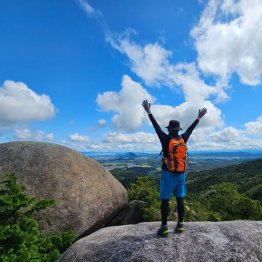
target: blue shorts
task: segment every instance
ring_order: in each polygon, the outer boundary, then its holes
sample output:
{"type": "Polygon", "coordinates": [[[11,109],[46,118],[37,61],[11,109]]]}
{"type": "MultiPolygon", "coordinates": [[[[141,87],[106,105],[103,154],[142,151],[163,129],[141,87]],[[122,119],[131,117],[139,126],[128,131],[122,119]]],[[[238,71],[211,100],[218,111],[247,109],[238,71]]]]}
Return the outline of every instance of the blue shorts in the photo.
{"type": "Polygon", "coordinates": [[[186,195],[186,173],[176,174],[173,173],[168,171],[162,170],[162,172],[160,182],[160,198],[163,199],[170,199],[172,194],[173,193],[175,197],[185,197],[186,195]]]}

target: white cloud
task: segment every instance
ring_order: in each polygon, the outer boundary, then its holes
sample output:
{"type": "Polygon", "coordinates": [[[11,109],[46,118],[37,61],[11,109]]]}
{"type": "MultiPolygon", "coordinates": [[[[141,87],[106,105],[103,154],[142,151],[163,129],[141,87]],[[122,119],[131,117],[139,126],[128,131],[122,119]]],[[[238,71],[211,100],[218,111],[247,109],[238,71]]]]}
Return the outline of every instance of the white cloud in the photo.
{"type": "MultiPolygon", "coordinates": [[[[106,92],[97,96],[97,103],[103,112],[111,112],[109,111],[118,112],[112,118],[113,127],[118,130],[133,131],[141,127],[146,120],[144,110],[141,105],[142,101],[146,99],[152,102],[152,112],[162,127],[165,127],[171,119],[176,119],[180,121],[185,130],[196,118],[198,114],[198,110],[201,108],[206,107],[208,111],[207,115],[202,119],[199,125],[201,127],[215,129],[213,128],[222,127],[224,123],[223,123],[221,110],[214,106],[214,104],[207,100],[204,100],[205,95],[202,97],[193,96],[188,95],[188,100],[178,106],[174,107],[166,105],[154,105],[154,99],[139,83],[135,82],[128,76],[124,76],[122,82],[122,89],[118,92],[106,92]]],[[[193,90],[191,94],[194,94],[193,90]]]]}
{"type": "Polygon", "coordinates": [[[107,126],[107,121],[104,119],[99,119],[96,124],[95,124],[92,126],[88,128],[88,131],[92,132],[96,132],[98,130],[107,126]]]}
{"type": "MultiPolygon", "coordinates": [[[[143,151],[153,152],[160,151],[161,146],[156,134],[154,133],[137,132],[133,133],[110,132],[103,135],[102,139],[98,142],[89,140],[89,143],[80,139],[73,140],[69,141],[64,140],[60,141],[65,145],[75,149],[79,151],[93,151],[110,152],[117,151],[115,152],[122,151],[143,151]]],[[[76,139],[80,136],[77,134],[76,139]]]]}
{"type": "Polygon", "coordinates": [[[203,148],[206,149],[210,148],[213,149],[232,150],[247,149],[261,149],[262,147],[262,140],[260,139],[254,139],[248,136],[245,130],[240,130],[233,127],[227,127],[223,129],[209,134],[210,142],[207,138],[206,142],[208,143],[202,145],[203,148]]]}
{"type": "Polygon", "coordinates": [[[82,141],[80,140],[81,141],[78,140],[74,141],[70,139],[69,141],[65,139],[63,139],[60,141],[60,145],[61,144],[65,146],[81,152],[88,151],[92,148],[91,146],[91,142],[82,141]]]}
{"type": "Polygon", "coordinates": [[[53,140],[54,138],[54,137],[53,133],[47,133],[41,130],[38,130],[34,131],[26,128],[24,129],[19,129],[15,130],[15,135],[16,139],[26,140],[41,141],[53,140]]]}
{"type": "Polygon", "coordinates": [[[123,133],[115,132],[111,132],[107,134],[106,134],[103,140],[103,142],[108,143],[133,143],[148,144],[157,142],[158,140],[157,136],[155,134],[142,132],[131,133],[123,133]]]}
{"type": "Polygon", "coordinates": [[[170,66],[169,71],[169,77],[171,81],[177,85],[181,86],[186,100],[188,102],[194,103],[198,103],[205,100],[215,98],[216,102],[218,102],[229,99],[227,94],[226,94],[224,89],[228,86],[226,81],[218,80],[215,85],[212,86],[207,84],[201,79],[200,74],[195,64],[196,63],[180,63],[174,66],[170,66]]]}
{"type": "Polygon", "coordinates": [[[117,49],[120,53],[125,54],[129,58],[131,70],[144,80],[147,85],[156,85],[158,86],[162,83],[168,83],[169,79],[167,77],[166,73],[168,70],[169,64],[168,59],[172,54],[172,52],[166,50],[157,43],[148,44],[143,47],[129,40],[129,32],[122,34],[118,35],[106,34],[107,41],[111,44],[113,48],[117,49]]]}
{"type": "Polygon", "coordinates": [[[260,50],[262,43],[262,24],[260,17],[262,17],[262,2],[258,0],[209,0],[198,24],[191,32],[198,54],[197,63],[181,63],[173,64],[171,61],[173,53],[156,42],[140,45],[130,39],[130,33],[137,33],[131,30],[121,34],[108,33],[105,38],[112,46],[122,54],[126,55],[129,61],[130,69],[143,80],[146,85],[159,87],[163,85],[182,90],[186,101],[176,107],[165,105],[154,104],[155,99],[139,83],[135,82],[125,75],[122,80],[122,87],[119,92],[111,91],[98,95],[97,103],[102,111],[115,113],[112,118],[112,125],[118,131],[109,133],[105,136],[103,144],[93,144],[92,148],[101,149],[109,148],[132,150],[150,146],[156,150],[159,148],[154,137],[151,141],[144,141],[145,135],[140,132],[132,134],[121,133],[137,130],[146,120],[141,104],[142,100],[146,99],[152,102],[152,112],[162,127],[166,126],[170,119],[178,119],[185,130],[196,118],[199,108],[206,107],[208,111],[207,115],[202,119],[197,129],[192,135],[189,142],[193,149],[231,149],[254,148],[262,147],[261,140],[251,139],[248,134],[261,135],[261,118],[254,122],[247,122],[245,131],[230,127],[223,128],[224,124],[221,111],[215,104],[228,99],[227,89],[230,78],[233,73],[237,73],[243,83],[250,85],[256,85],[261,82],[262,70],[262,56],[260,50]],[[203,79],[202,73],[211,74],[214,84],[208,84],[203,79]]]}
{"type": "Polygon", "coordinates": [[[93,18],[97,18],[101,16],[102,15],[101,11],[98,10],[93,7],[86,1],[82,0],[78,0],[78,2],[80,6],[84,11],[87,15],[88,17],[93,18]]]}
{"type": "MultiPolygon", "coordinates": [[[[186,128],[192,123],[197,116],[198,110],[203,107],[208,108],[208,113],[201,122],[200,126],[213,128],[222,127],[223,123],[221,110],[217,108],[211,100],[218,102],[228,99],[225,89],[227,86],[227,81],[219,80],[213,86],[205,83],[201,78],[199,70],[197,68],[195,63],[180,63],[173,65],[169,60],[172,54],[171,52],[166,50],[157,43],[153,44],[148,44],[143,47],[131,41],[128,34],[122,34],[124,35],[116,36],[112,35],[108,36],[109,41],[113,47],[128,57],[131,63],[131,70],[144,80],[146,83],[152,85],[160,85],[164,84],[172,88],[176,88],[180,87],[185,97],[185,102],[176,107],[172,107],[167,105],[152,105],[152,111],[162,126],[166,126],[170,119],[176,119],[180,120],[182,125],[186,128]]],[[[111,97],[108,97],[112,104],[111,108],[118,103],[116,97],[115,93],[111,93],[111,97]]]]}
{"type": "Polygon", "coordinates": [[[196,63],[179,63],[175,65],[170,62],[172,52],[163,48],[159,43],[148,44],[144,46],[139,45],[129,39],[130,32],[117,35],[115,34],[107,34],[107,40],[111,45],[114,48],[123,54],[127,56],[130,62],[130,69],[141,78],[147,85],[154,86],[166,85],[172,88],[177,88],[181,85],[186,100],[192,99],[196,100],[208,98],[211,96],[216,97],[217,101],[226,100],[228,97],[224,90],[228,85],[227,81],[219,79],[213,87],[207,84],[201,79],[200,74],[195,64],[196,63]]]}
{"type": "Polygon", "coordinates": [[[239,140],[246,140],[245,136],[243,135],[243,131],[241,131],[235,128],[231,127],[227,127],[219,131],[215,132],[214,132],[208,136],[215,142],[224,142],[231,143],[232,141],[239,140]]]}
{"type": "Polygon", "coordinates": [[[44,94],[38,95],[25,84],[21,82],[17,82],[6,80],[0,90],[0,124],[2,129],[11,127],[15,124],[19,122],[25,122],[39,120],[44,120],[53,117],[55,113],[55,108],[48,96],[44,94]]]}
{"type": "Polygon", "coordinates": [[[88,136],[84,136],[77,133],[72,133],[74,134],[70,134],[70,136],[69,136],[71,141],[76,142],[85,142],[85,143],[90,141],[90,138],[88,136]]]}
{"type": "Polygon", "coordinates": [[[145,115],[144,110],[141,105],[143,100],[146,99],[150,101],[155,101],[154,97],[149,94],[140,84],[134,81],[128,76],[124,75],[122,79],[122,89],[118,92],[113,92],[109,91],[102,94],[98,94],[97,99],[97,103],[101,110],[105,112],[117,112],[112,118],[113,127],[121,130],[128,131],[133,131],[141,126],[145,115]]]}
{"type": "Polygon", "coordinates": [[[135,151],[152,152],[160,151],[161,148],[160,143],[156,134],[154,133],[137,132],[133,133],[132,133],[111,132],[104,135],[103,142],[100,146],[101,150],[101,146],[105,149],[109,150],[113,148],[115,150],[131,151],[135,151]]]}
{"type": "MultiPolygon", "coordinates": [[[[155,133],[138,132],[132,133],[112,132],[104,134],[101,142],[97,142],[91,141],[88,143],[81,141],[75,143],[71,143],[67,141],[63,141],[63,144],[80,151],[95,151],[108,152],[129,151],[152,152],[160,152],[161,148],[161,145],[157,136],[155,133]]],[[[247,136],[244,131],[231,127],[227,127],[218,131],[212,131],[212,128],[197,128],[192,134],[187,144],[190,152],[192,150],[230,150],[253,149],[262,149],[262,139],[253,139],[247,136]]]]}
{"type": "Polygon", "coordinates": [[[107,122],[105,119],[99,119],[98,121],[98,125],[99,127],[103,127],[106,126],[107,122]]]}
{"type": "MultiPolygon", "coordinates": [[[[199,108],[207,107],[208,113],[203,119],[199,126],[203,128],[208,128],[212,130],[223,127],[222,111],[214,104],[228,99],[229,97],[225,90],[228,88],[228,78],[213,78],[215,84],[211,85],[204,81],[196,63],[182,63],[172,64],[171,60],[172,56],[172,52],[164,48],[158,43],[150,43],[142,46],[129,39],[130,35],[137,32],[130,30],[120,34],[116,34],[108,33],[106,37],[111,46],[126,56],[129,60],[131,70],[143,80],[147,85],[154,86],[166,85],[171,88],[180,88],[183,93],[185,98],[185,102],[175,107],[164,105],[153,105],[151,109],[162,126],[166,126],[170,119],[179,119],[185,128],[190,125],[197,115],[199,108]]],[[[119,110],[117,96],[115,92],[108,92],[108,105],[111,100],[110,110],[117,111],[115,107],[119,110]]],[[[210,9],[205,12],[210,15],[211,9],[216,7],[216,1],[213,1],[213,5],[209,5],[210,9]]],[[[119,120],[117,115],[113,119],[115,122],[114,127],[117,128],[116,122],[119,120]]],[[[206,26],[211,23],[207,19],[203,19],[206,26]]],[[[133,129],[140,127],[138,124],[133,129]]]]}
{"type": "Polygon", "coordinates": [[[197,118],[199,109],[205,107],[207,108],[207,113],[201,120],[197,128],[201,127],[204,128],[214,129],[218,127],[222,127],[224,125],[221,114],[222,114],[220,110],[213,105],[210,101],[199,101],[201,102],[193,103],[189,102],[185,102],[176,107],[172,107],[167,105],[152,105],[152,112],[159,123],[163,127],[168,125],[169,120],[174,119],[179,120],[183,129],[185,130],[191,125],[193,121],[197,118]]]}
{"type": "Polygon", "coordinates": [[[246,132],[249,134],[253,135],[262,136],[262,117],[259,117],[255,120],[257,121],[252,121],[245,124],[246,132]]]}
{"type": "Polygon", "coordinates": [[[198,53],[198,65],[203,72],[219,76],[223,79],[227,79],[234,73],[238,74],[242,83],[250,85],[257,85],[261,83],[262,71],[262,53],[260,52],[262,44],[262,0],[241,0],[237,1],[229,0],[210,0],[202,15],[199,24],[190,32],[195,41],[195,45],[198,53]]]}
{"type": "Polygon", "coordinates": [[[245,130],[240,130],[230,126],[216,131],[212,131],[211,129],[199,129],[192,134],[189,140],[188,146],[190,150],[232,150],[253,149],[262,149],[262,139],[256,139],[249,137],[245,130]]]}

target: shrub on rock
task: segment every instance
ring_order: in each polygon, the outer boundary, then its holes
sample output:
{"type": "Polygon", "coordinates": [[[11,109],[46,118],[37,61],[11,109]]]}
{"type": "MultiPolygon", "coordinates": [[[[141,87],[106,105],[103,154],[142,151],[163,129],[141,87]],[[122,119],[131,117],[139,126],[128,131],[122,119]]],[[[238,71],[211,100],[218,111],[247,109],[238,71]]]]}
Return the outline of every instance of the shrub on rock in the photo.
{"type": "Polygon", "coordinates": [[[51,199],[44,199],[40,200],[30,197],[25,194],[25,187],[18,185],[16,176],[14,174],[10,174],[6,176],[6,179],[0,185],[0,261],[55,261],[71,244],[75,237],[72,232],[65,232],[58,235],[47,237],[39,231],[37,220],[34,219],[33,214],[55,204],[55,201],[51,199]]]}

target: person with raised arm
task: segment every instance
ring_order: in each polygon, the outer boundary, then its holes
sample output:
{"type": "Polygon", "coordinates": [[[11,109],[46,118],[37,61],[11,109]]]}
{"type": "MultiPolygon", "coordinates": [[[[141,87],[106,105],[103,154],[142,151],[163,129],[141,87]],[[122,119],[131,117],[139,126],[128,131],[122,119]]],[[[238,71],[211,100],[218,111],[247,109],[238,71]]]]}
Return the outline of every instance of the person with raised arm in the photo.
{"type": "Polygon", "coordinates": [[[169,233],[167,222],[169,210],[169,202],[173,193],[177,203],[178,221],[175,230],[176,233],[183,233],[184,231],[183,223],[184,215],[184,198],[186,195],[186,176],[187,154],[187,149],[186,144],[194,129],[202,118],[207,112],[206,108],[199,109],[198,115],[194,122],[189,126],[185,132],[180,135],[178,131],[182,130],[179,120],[170,120],[168,126],[166,126],[168,134],[163,131],[152,114],[151,109],[151,104],[145,99],[142,104],[157,134],[161,144],[163,156],[161,169],[162,169],[160,181],[161,214],[162,224],[157,234],[162,237],[167,237],[169,233]]]}

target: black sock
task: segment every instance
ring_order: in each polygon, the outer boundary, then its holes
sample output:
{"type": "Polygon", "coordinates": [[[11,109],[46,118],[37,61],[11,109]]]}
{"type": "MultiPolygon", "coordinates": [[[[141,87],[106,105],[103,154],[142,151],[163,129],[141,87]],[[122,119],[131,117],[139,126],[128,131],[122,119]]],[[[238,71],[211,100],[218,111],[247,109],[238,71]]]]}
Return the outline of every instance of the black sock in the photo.
{"type": "Polygon", "coordinates": [[[167,225],[167,221],[169,210],[169,199],[162,199],[161,210],[162,226],[165,225],[167,225]]]}
{"type": "Polygon", "coordinates": [[[182,222],[181,223],[183,222],[184,212],[184,198],[178,197],[175,199],[177,200],[177,204],[178,218],[178,222],[182,222]]]}

